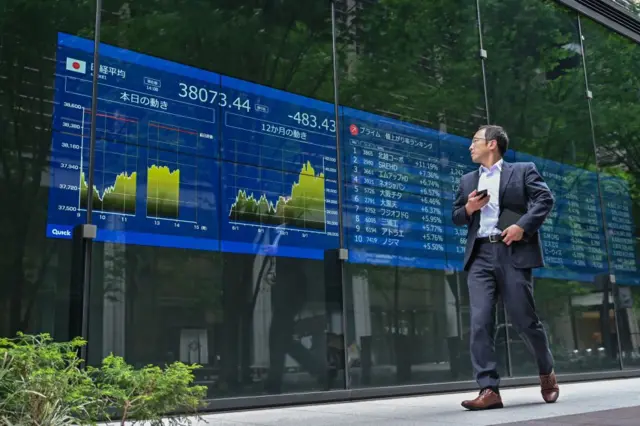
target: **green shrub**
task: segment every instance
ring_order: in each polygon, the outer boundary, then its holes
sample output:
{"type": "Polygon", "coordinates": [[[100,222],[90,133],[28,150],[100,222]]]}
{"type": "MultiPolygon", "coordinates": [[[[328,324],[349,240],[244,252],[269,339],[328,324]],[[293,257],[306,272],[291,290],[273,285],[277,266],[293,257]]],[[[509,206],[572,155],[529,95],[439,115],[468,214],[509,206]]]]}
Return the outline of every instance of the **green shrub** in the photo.
{"type": "MultiPolygon", "coordinates": [[[[102,400],[109,407],[119,407],[118,415],[128,420],[139,420],[148,421],[152,425],[162,425],[162,417],[178,411],[188,414],[196,415],[206,394],[206,386],[191,386],[194,379],[193,371],[197,366],[189,366],[179,362],[173,363],[163,370],[156,366],[149,366],[136,370],[119,357],[109,356],[104,360],[100,369],[89,368],[89,373],[97,384],[102,400]]],[[[189,418],[179,415],[168,419],[171,424],[184,424],[189,423],[189,418]]]]}
{"type": "Polygon", "coordinates": [[[2,424],[26,426],[31,425],[64,425],[73,424],[78,420],[87,420],[96,414],[101,403],[94,392],[95,386],[86,373],[81,368],[81,362],[76,351],[86,343],[78,338],[70,342],[54,343],[48,335],[30,336],[19,334],[16,339],[0,339],[0,420],[2,424]]]}
{"type": "Polygon", "coordinates": [[[141,421],[149,422],[153,425],[160,425],[162,417],[167,417],[170,424],[190,424],[189,414],[196,415],[206,394],[206,387],[193,385],[194,377],[193,371],[199,366],[175,363],[164,369],[154,366],[149,366],[136,370],[119,357],[108,356],[99,368],[84,368],[77,352],[87,343],[81,339],[75,339],[70,342],[54,342],[48,334],[33,336],[19,334],[15,339],[0,339],[0,423],[9,426],[64,426],[74,424],[92,425],[104,420],[120,419],[122,423],[141,421]]]}

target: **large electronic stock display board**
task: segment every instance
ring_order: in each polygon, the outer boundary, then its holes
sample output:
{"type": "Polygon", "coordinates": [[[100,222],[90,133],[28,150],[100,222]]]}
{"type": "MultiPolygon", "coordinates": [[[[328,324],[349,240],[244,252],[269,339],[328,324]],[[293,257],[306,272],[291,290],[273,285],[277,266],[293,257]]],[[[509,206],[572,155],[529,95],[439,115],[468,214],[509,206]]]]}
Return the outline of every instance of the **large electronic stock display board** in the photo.
{"type": "MultiPolygon", "coordinates": [[[[88,187],[88,173],[91,112],[93,42],[61,33],[58,42],[51,164],[51,181],[47,234],[53,238],[71,238],[73,226],[85,221],[88,195],[91,190],[94,223],[98,226],[98,241],[242,253],[269,253],[279,256],[321,259],[326,249],[339,247],[337,156],[343,159],[344,232],[350,262],[435,269],[461,269],[467,230],[451,223],[451,204],[461,175],[477,169],[468,156],[469,139],[341,106],[341,128],[337,126],[332,104],[111,46],[101,44],[97,111],[94,186],[88,187]],[[341,153],[336,152],[336,132],[341,132],[341,153]]],[[[586,280],[608,271],[602,219],[595,173],[569,165],[510,151],[506,161],[533,161],[555,194],[562,194],[541,232],[547,266],[536,275],[564,279],[586,280]]],[[[617,278],[634,284],[638,280],[629,189],[623,180],[601,175],[611,254],[617,278]]]]}
{"type": "MultiPolygon", "coordinates": [[[[337,181],[334,107],[330,104],[125,50],[104,45],[100,52],[94,183],[92,193],[94,220],[98,227],[98,240],[194,249],[254,253],[266,249],[279,255],[321,258],[326,248],[336,247],[338,240],[337,181]]],[[[61,34],[58,45],[48,233],[53,237],[70,237],[73,226],[86,220],[87,186],[92,84],[92,43],[82,38],[61,34]]]]}

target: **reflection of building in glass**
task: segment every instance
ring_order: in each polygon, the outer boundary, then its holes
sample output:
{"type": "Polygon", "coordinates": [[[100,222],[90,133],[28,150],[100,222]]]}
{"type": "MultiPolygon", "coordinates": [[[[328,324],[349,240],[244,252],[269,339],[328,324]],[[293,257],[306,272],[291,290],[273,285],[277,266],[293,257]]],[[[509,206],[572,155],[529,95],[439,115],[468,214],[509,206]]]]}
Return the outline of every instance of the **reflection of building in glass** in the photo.
{"type": "Polygon", "coordinates": [[[634,13],[640,13],[640,1],[636,0],[609,0],[615,3],[624,7],[630,11],[634,13]]]}

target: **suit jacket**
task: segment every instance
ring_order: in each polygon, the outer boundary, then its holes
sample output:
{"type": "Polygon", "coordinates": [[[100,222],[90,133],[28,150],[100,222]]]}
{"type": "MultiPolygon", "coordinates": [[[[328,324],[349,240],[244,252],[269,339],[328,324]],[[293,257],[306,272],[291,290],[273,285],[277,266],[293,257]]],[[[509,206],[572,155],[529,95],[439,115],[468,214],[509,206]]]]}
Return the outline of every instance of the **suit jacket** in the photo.
{"type": "MultiPolygon", "coordinates": [[[[536,268],[544,266],[544,260],[539,230],[554,206],[554,198],[549,188],[538,171],[534,163],[503,163],[500,179],[499,191],[500,213],[506,208],[523,215],[516,224],[524,229],[524,236],[522,240],[511,244],[510,248],[512,265],[518,268],[536,268]]],[[[460,226],[469,225],[464,262],[464,269],[469,270],[471,256],[475,247],[476,238],[480,222],[480,211],[475,212],[470,218],[467,214],[465,208],[469,194],[478,186],[480,171],[478,170],[465,175],[461,178],[459,187],[453,204],[452,217],[454,224],[460,226]]]]}

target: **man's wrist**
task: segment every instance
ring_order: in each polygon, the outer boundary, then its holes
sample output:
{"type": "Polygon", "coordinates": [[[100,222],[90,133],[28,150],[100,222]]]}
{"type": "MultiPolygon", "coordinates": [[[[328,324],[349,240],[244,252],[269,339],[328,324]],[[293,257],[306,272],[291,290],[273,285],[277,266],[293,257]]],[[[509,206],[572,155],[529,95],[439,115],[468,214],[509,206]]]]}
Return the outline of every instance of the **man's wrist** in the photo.
{"type": "Polygon", "coordinates": [[[465,212],[467,216],[467,217],[471,217],[474,212],[472,211],[471,210],[468,204],[466,204],[464,208],[465,208],[465,212]]]}
{"type": "Polygon", "coordinates": [[[519,221],[514,225],[516,225],[524,231],[522,232],[526,235],[529,234],[533,234],[535,231],[536,230],[526,229],[529,228],[524,225],[526,224],[521,222],[523,221],[519,221]]]}

